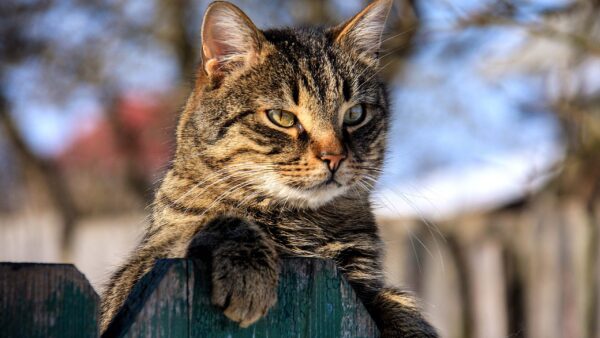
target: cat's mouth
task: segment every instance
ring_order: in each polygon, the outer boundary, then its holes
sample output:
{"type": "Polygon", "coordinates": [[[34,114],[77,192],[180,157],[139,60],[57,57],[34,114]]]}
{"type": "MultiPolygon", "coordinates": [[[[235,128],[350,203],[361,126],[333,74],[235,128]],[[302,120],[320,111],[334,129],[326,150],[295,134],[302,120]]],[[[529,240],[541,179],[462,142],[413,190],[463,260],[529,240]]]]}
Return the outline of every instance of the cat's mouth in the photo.
{"type": "Polygon", "coordinates": [[[303,190],[308,193],[313,193],[321,191],[329,191],[336,190],[343,187],[345,185],[339,181],[339,177],[336,177],[335,173],[330,173],[326,178],[319,182],[299,188],[299,189],[303,190]]]}
{"type": "Polygon", "coordinates": [[[342,184],[338,182],[332,177],[333,178],[328,179],[325,183],[324,181],[324,185],[328,185],[333,184],[337,187],[341,187],[342,185],[342,184]]]}
{"type": "Polygon", "coordinates": [[[346,192],[348,187],[344,183],[340,182],[340,178],[330,174],[328,177],[319,182],[304,186],[304,187],[298,185],[292,186],[279,181],[275,176],[271,179],[267,179],[263,187],[273,196],[287,203],[292,203],[301,206],[307,206],[313,208],[321,206],[338,196],[342,195],[346,192]]]}
{"type": "Polygon", "coordinates": [[[336,181],[334,176],[332,174],[329,178],[322,182],[310,188],[313,189],[319,189],[324,188],[330,186],[334,186],[338,188],[342,187],[342,185],[340,182],[336,181]]]}
{"type": "Polygon", "coordinates": [[[304,201],[309,207],[318,207],[328,202],[334,198],[345,193],[346,187],[343,183],[339,182],[334,175],[329,175],[329,177],[322,181],[305,188],[295,189],[298,194],[297,197],[303,196],[300,199],[304,201]]]}

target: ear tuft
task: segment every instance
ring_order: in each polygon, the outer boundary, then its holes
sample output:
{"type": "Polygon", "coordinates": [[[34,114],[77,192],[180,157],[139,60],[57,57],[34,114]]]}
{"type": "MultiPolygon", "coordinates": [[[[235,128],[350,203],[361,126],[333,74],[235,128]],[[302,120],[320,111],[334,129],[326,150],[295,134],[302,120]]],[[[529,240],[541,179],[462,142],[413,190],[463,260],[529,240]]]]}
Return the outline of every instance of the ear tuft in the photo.
{"type": "Polygon", "coordinates": [[[352,18],[338,27],[334,28],[335,39],[336,43],[342,44],[347,48],[355,49],[362,55],[372,58],[377,59],[377,55],[381,46],[381,39],[385,25],[386,20],[393,2],[392,0],[376,0],[352,18]]]}
{"type": "Polygon", "coordinates": [[[239,8],[232,4],[224,1],[217,1],[210,4],[205,13],[202,28],[202,45],[203,63],[204,71],[211,77],[216,75],[221,76],[230,71],[240,66],[249,64],[256,60],[265,40],[264,36],[255,26],[252,22],[239,8]]]}

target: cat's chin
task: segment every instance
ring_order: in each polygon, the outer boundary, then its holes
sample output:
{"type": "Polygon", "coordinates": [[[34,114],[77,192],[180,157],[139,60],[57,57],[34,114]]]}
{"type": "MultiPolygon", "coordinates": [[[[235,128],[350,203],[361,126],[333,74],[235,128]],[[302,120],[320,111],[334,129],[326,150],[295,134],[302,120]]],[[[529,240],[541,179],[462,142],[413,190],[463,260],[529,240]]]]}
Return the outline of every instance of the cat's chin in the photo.
{"type": "Polygon", "coordinates": [[[265,188],[273,197],[288,205],[293,205],[297,207],[304,207],[314,209],[318,208],[330,202],[337,197],[345,194],[348,190],[347,186],[336,184],[330,184],[322,185],[318,187],[309,189],[300,189],[291,187],[273,180],[266,184],[265,188]]]}

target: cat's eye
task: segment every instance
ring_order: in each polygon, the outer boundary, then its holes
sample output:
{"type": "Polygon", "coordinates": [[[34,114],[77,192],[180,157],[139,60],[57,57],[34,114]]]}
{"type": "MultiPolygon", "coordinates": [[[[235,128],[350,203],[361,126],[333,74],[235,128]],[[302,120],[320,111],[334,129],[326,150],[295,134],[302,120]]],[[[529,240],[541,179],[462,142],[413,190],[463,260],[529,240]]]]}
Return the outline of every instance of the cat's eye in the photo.
{"type": "Polygon", "coordinates": [[[267,111],[267,115],[270,121],[276,125],[283,128],[290,128],[296,124],[296,116],[290,112],[283,110],[276,109],[272,109],[267,111]]]}
{"type": "Polygon", "coordinates": [[[366,116],[365,109],[363,105],[359,104],[352,107],[345,112],[343,121],[345,126],[355,126],[359,124],[363,121],[366,116]]]}

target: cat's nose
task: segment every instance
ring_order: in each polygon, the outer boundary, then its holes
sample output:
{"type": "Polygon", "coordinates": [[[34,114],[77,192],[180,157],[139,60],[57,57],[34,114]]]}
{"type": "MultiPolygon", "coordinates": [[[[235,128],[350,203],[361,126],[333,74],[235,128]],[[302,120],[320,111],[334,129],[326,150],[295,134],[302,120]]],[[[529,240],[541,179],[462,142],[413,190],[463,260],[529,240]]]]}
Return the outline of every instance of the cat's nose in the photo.
{"type": "Polygon", "coordinates": [[[346,157],[345,151],[344,153],[342,153],[334,154],[325,152],[321,152],[323,153],[320,153],[319,158],[320,159],[327,164],[331,172],[335,173],[335,172],[339,167],[341,163],[346,157]]]}

